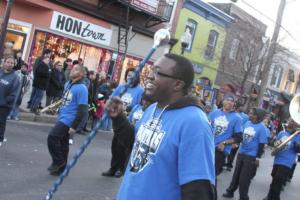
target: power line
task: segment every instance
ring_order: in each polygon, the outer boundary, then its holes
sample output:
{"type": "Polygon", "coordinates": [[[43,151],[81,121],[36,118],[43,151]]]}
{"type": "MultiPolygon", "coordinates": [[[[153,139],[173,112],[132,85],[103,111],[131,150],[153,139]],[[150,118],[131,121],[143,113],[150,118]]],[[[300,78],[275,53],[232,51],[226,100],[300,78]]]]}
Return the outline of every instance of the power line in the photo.
{"type": "MultiPolygon", "coordinates": [[[[261,15],[263,16],[274,23],[275,24],[277,24],[277,22],[275,21],[270,17],[266,15],[262,12],[260,11],[256,8],[245,1],[243,0],[239,0],[257,12],[261,15]]],[[[300,45],[300,43],[287,29],[280,24],[280,28],[284,30],[295,42],[297,42],[298,45],[300,45]]],[[[288,3],[294,2],[293,1],[293,0],[289,2],[288,3]]]]}

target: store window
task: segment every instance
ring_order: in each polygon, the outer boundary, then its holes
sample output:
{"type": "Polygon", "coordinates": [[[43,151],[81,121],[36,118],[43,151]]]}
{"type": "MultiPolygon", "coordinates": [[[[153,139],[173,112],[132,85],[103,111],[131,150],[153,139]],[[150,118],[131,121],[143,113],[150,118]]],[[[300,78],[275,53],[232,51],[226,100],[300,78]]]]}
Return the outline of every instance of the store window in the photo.
{"type": "Polygon", "coordinates": [[[7,31],[5,41],[4,57],[6,55],[12,54],[17,50],[22,49],[20,50],[24,50],[24,48],[28,32],[29,32],[29,28],[15,24],[9,23],[7,27],[7,31]]]}
{"type": "Polygon", "coordinates": [[[36,31],[34,38],[31,52],[30,57],[30,62],[32,66],[36,58],[42,54],[43,49],[48,48],[52,50],[53,54],[52,58],[54,62],[59,61],[64,62],[68,58],[72,59],[72,61],[77,60],[80,58],[83,60],[83,65],[89,69],[99,73],[103,71],[107,74],[111,58],[112,52],[108,50],[101,48],[81,43],[81,42],[77,41],[61,36],[54,34],[41,31],[36,31]]]}
{"type": "Polygon", "coordinates": [[[208,40],[205,51],[205,57],[208,59],[213,59],[215,50],[217,43],[219,33],[217,31],[213,30],[211,30],[209,35],[208,40]]]}

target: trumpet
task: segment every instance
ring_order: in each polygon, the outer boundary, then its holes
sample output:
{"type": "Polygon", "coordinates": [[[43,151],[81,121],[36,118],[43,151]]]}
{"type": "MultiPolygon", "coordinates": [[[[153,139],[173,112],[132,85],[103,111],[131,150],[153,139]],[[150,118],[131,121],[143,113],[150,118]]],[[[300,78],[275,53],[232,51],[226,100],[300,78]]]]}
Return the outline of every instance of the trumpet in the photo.
{"type": "Polygon", "coordinates": [[[39,112],[41,113],[50,112],[54,114],[57,113],[63,102],[63,100],[61,99],[44,108],[39,112]]]}
{"type": "MultiPolygon", "coordinates": [[[[289,112],[291,116],[292,119],[298,124],[300,124],[300,93],[296,95],[295,95],[291,101],[289,107],[289,112]]],[[[300,130],[297,130],[284,141],[281,143],[275,146],[274,147],[271,153],[272,156],[276,155],[276,153],[277,153],[283,149],[284,149],[287,144],[295,137],[300,133],[300,130]]]]}

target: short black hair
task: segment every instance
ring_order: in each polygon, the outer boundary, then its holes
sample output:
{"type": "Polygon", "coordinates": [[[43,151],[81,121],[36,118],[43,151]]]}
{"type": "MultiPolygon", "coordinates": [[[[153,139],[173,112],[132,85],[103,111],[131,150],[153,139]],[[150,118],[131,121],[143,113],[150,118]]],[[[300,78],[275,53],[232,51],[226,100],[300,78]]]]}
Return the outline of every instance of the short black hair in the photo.
{"type": "Polygon", "coordinates": [[[43,56],[47,54],[50,54],[52,51],[51,50],[46,48],[46,49],[43,50],[42,55],[43,56]]]}
{"type": "Polygon", "coordinates": [[[169,59],[174,60],[176,64],[174,70],[173,75],[179,79],[183,81],[184,81],[185,85],[183,89],[187,92],[189,87],[192,85],[194,78],[194,71],[193,64],[186,58],[182,56],[174,54],[165,54],[164,56],[168,58],[169,59]]]}
{"type": "MultiPolygon", "coordinates": [[[[131,87],[135,87],[140,83],[140,79],[139,76],[135,76],[134,78],[133,76],[133,82],[131,83],[131,87]]],[[[129,72],[134,72],[135,70],[135,68],[130,68],[126,69],[125,73],[125,77],[124,78],[127,83],[127,76],[129,72]]]]}

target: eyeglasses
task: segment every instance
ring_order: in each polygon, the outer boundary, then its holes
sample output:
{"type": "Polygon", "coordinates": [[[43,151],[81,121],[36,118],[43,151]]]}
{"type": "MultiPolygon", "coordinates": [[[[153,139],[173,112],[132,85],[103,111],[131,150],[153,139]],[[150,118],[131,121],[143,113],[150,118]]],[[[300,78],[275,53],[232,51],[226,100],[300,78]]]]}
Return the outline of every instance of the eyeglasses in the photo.
{"type": "Polygon", "coordinates": [[[156,78],[158,75],[160,76],[169,78],[174,79],[179,79],[179,80],[181,79],[175,76],[166,74],[155,70],[154,69],[153,73],[156,78]]]}

